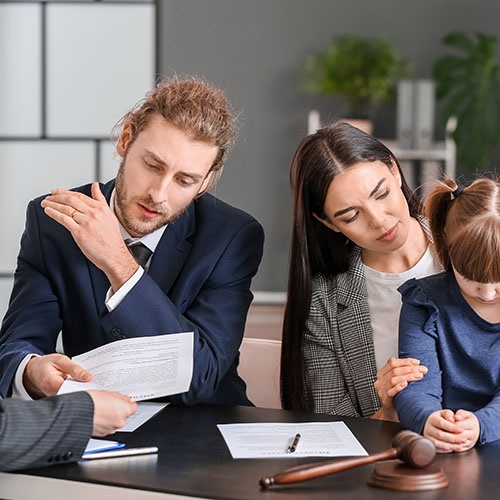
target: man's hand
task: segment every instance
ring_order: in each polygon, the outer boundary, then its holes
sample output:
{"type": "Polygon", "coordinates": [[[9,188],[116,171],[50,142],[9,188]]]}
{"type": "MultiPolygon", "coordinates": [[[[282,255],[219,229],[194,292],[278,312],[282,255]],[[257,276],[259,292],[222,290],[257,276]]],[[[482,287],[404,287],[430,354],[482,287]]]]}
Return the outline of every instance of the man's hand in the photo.
{"type": "Polygon", "coordinates": [[[455,413],[451,410],[445,409],[434,412],[428,417],[424,427],[423,435],[431,440],[435,445],[438,453],[462,452],[472,448],[476,443],[479,437],[480,427],[479,422],[474,414],[465,410],[459,410],[455,413]]]}
{"type": "Polygon", "coordinates": [[[378,418],[390,420],[398,420],[396,412],[393,405],[393,399],[396,394],[407,387],[408,383],[422,379],[428,370],[425,366],[421,365],[419,360],[412,358],[395,358],[391,357],[387,362],[382,369],[377,372],[377,379],[374,384],[374,386],[382,403],[382,407],[373,418],[378,418]]]}
{"type": "Polygon", "coordinates": [[[102,390],[89,390],[88,392],[93,399],[94,405],[93,436],[100,437],[115,433],[118,429],[124,426],[126,420],[130,415],[134,414],[137,409],[137,404],[131,401],[130,397],[114,392],[102,390]]]}
{"type": "Polygon", "coordinates": [[[106,200],[99,187],[99,183],[95,182],[91,186],[92,198],[81,193],[62,189],[53,189],[50,195],[43,200],[41,205],[47,215],[65,227],[71,234],[76,243],[86,257],[106,274],[115,292],[136,272],[138,266],[123,240],[119,227],[119,221],[108,205],[106,200]]]}
{"type": "Polygon", "coordinates": [[[61,354],[51,354],[39,357],[33,357],[27,364],[23,376],[23,385],[30,396],[34,399],[38,399],[42,397],[56,395],[67,376],[71,376],[75,380],[83,382],[89,382],[92,378],[91,374],[85,370],[66,356],[61,354]]]}

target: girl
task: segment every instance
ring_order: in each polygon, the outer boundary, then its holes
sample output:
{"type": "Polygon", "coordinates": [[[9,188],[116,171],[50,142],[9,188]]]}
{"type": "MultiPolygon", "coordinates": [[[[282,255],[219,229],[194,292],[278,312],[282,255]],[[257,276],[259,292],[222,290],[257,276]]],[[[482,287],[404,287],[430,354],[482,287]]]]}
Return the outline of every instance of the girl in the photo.
{"type": "Polygon", "coordinates": [[[342,415],[397,419],[393,406],[393,396],[411,381],[421,379],[427,370],[416,358],[397,359],[397,326],[401,304],[397,288],[409,278],[426,276],[439,271],[440,267],[431,250],[431,244],[417,201],[412,197],[396,158],[380,141],[352,126],[339,121],[304,138],[300,144],[291,164],[291,181],[294,198],[293,226],[287,300],[284,317],[281,374],[282,405],[285,409],[304,410],[342,415]]]}
{"type": "Polygon", "coordinates": [[[489,179],[478,179],[462,191],[451,179],[440,183],[430,194],[425,206],[437,252],[446,272],[419,280],[411,280],[400,288],[403,299],[400,323],[400,356],[417,356],[428,368],[428,373],[422,381],[411,385],[396,396],[395,403],[402,425],[432,439],[438,452],[465,451],[478,443],[484,443],[500,439],[500,188],[500,184],[489,179]]]}

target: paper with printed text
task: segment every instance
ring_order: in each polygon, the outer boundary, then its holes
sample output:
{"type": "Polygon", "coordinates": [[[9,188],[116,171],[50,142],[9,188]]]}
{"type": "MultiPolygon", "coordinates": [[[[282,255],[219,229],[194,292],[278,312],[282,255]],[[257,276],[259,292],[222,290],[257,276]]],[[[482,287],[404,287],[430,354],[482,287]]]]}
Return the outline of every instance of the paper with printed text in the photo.
{"type": "Polygon", "coordinates": [[[193,332],[122,339],[99,347],[93,350],[71,358],[74,362],[86,369],[93,377],[92,381],[84,383],[68,378],[60,388],[59,394],[84,390],[101,389],[119,392],[130,396],[133,400],[138,401],[161,397],[186,392],[189,388],[191,383],[193,367],[193,332]]]}
{"type": "Polygon", "coordinates": [[[366,451],[344,422],[305,422],[301,423],[263,423],[219,424],[218,428],[224,438],[233,458],[279,458],[318,457],[367,456],[366,451]],[[301,435],[294,453],[286,452],[297,434],[301,435]]]}

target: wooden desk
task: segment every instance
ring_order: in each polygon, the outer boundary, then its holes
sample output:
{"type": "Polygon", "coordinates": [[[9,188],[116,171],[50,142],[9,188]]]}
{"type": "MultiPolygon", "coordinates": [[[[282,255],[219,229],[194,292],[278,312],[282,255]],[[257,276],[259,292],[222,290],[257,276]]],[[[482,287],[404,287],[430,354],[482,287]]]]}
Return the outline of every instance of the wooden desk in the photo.
{"type": "MultiPolygon", "coordinates": [[[[201,498],[237,500],[301,500],[330,499],[375,500],[379,499],[402,500],[494,499],[498,493],[500,462],[500,446],[490,445],[461,454],[439,455],[435,463],[446,472],[450,485],[445,489],[420,492],[396,492],[369,487],[365,484],[373,465],[367,465],[329,476],[293,485],[274,487],[266,491],[259,488],[259,478],[272,475],[286,468],[319,460],[314,458],[300,459],[233,459],[215,424],[222,423],[251,422],[292,422],[342,420],[322,415],[244,407],[207,406],[187,408],[169,407],[133,433],[117,434],[117,438],[133,446],[159,445],[159,455],[102,460],[52,467],[16,474],[0,474],[0,497],[4,499],[49,498],[53,500],[60,498],[75,500],[94,498],[119,499],[172,499],[201,498]]],[[[370,454],[390,447],[391,438],[400,428],[399,424],[370,420],[346,418],[344,420],[370,454]]]]}

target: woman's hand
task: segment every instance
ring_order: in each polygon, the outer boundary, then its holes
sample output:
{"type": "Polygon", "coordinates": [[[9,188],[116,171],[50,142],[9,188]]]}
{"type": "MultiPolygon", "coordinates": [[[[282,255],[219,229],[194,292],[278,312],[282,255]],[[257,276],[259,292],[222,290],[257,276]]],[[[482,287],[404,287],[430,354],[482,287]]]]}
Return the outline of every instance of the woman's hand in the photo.
{"type": "Polygon", "coordinates": [[[425,366],[421,365],[419,360],[412,358],[395,358],[391,357],[387,362],[382,369],[377,372],[377,380],[373,383],[382,404],[382,408],[372,417],[375,418],[398,421],[398,417],[393,405],[393,399],[395,395],[406,387],[411,382],[421,380],[428,370],[425,366]]]}

